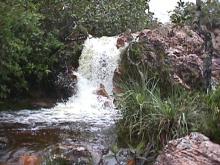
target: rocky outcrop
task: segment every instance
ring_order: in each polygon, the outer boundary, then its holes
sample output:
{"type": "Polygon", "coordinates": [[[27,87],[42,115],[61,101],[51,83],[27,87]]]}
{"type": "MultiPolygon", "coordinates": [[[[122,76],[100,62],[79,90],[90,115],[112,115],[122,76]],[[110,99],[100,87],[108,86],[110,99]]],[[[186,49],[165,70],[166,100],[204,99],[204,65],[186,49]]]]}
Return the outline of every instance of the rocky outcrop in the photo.
{"type": "Polygon", "coordinates": [[[159,156],[158,157],[156,161],[155,165],[219,165],[220,163],[220,145],[212,143],[207,137],[199,133],[191,133],[190,135],[179,139],[170,141],[159,156]]]}
{"type": "MultiPolygon", "coordinates": [[[[170,25],[162,26],[160,27],[153,30],[147,29],[144,30],[135,34],[136,38],[137,39],[133,38],[133,43],[139,44],[141,49],[141,57],[138,58],[139,62],[136,61],[136,63],[143,63],[148,66],[152,67],[152,64],[155,64],[154,67],[160,69],[161,65],[161,59],[165,64],[170,67],[170,76],[173,81],[182,85],[187,89],[196,88],[201,88],[203,84],[203,72],[204,50],[204,43],[201,37],[189,27],[173,27],[170,25]],[[161,53],[164,53],[163,57],[161,57],[161,53]]],[[[216,33],[219,33],[219,31],[215,29],[215,34],[215,36],[213,32],[213,43],[215,46],[215,55],[213,59],[212,76],[214,81],[219,83],[220,79],[219,72],[220,74],[220,58],[218,55],[218,43],[219,37],[216,33]]],[[[123,42],[127,42],[131,40],[125,38],[125,36],[121,36],[118,40],[118,47],[125,45],[123,42]]],[[[129,56],[132,56],[131,52],[129,56]]]]}

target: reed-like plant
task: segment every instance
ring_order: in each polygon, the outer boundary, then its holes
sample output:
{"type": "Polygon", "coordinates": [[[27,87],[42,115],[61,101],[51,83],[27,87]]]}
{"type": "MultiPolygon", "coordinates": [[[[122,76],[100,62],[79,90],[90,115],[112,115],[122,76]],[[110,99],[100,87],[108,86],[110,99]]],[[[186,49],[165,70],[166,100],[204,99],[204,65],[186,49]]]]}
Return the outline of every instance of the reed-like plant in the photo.
{"type": "MultiPolygon", "coordinates": [[[[138,144],[141,140],[154,145],[157,149],[164,145],[170,140],[176,138],[181,137],[187,134],[192,130],[198,130],[200,126],[200,118],[205,115],[205,110],[203,111],[199,108],[200,106],[199,101],[200,97],[193,94],[181,88],[174,87],[172,88],[168,97],[162,97],[156,80],[154,79],[145,80],[146,84],[141,84],[134,80],[130,79],[127,83],[123,84],[124,93],[117,95],[117,104],[121,111],[123,117],[119,124],[120,131],[123,130],[122,133],[127,134],[127,143],[134,143],[138,144]]],[[[125,134],[121,136],[126,137],[125,134]]]]}

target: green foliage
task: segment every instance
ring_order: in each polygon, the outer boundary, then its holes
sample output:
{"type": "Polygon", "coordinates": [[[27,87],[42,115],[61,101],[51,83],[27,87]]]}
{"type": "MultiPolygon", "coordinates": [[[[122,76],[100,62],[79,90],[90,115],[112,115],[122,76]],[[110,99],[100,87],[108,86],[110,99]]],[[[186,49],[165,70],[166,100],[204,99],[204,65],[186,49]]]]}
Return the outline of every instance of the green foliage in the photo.
{"type": "Polygon", "coordinates": [[[192,13],[189,13],[193,11],[188,9],[191,9],[192,3],[181,1],[183,0],[180,0],[176,3],[178,4],[175,8],[171,13],[172,13],[170,17],[170,18],[172,22],[172,23],[176,24],[180,26],[182,26],[189,20],[193,18],[192,13]]]}
{"type": "Polygon", "coordinates": [[[220,97],[220,85],[217,89],[211,92],[203,98],[205,105],[206,103],[206,108],[208,109],[208,113],[205,117],[206,121],[204,123],[203,121],[202,129],[211,139],[217,142],[220,142],[220,129],[219,125],[220,121],[220,101],[219,103],[220,97]]]}
{"type": "Polygon", "coordinates": [[[170,76],[173,72],[173,71],[169,64],[169,60],[166,58],[163,48],[157,43],[150,43],[146,41],[140,41],[140,43],[134,43],[129,46],[126,54],[122,58],[122,67],[124,71],[121,82],[118,86],[122,89],[123,93],[116,95],[116,103],[122,114],[122,118],[118,123],[118,130],[119,142],[125,142],[123,145],[131,144],[136,145],[141,141],[145,142],[145,144],[152,144],[152,150],[157,151],[170,140],[185,136],[191,132],[196,131],[203,133],[212,139],[219,142],[220,133],[219,129],[220,117],[219,110],[220,88],[208,95],[195,90],[191,91],[188,91],[174,84],[170,76]]]}
{"type": "Polygon", "coordinates": [[[148,12],[147,14],[145,10],[149,9],[148,2],[148,0],[113,0],[110,2],[107,0],[100,1],[92,0],[85,10],[83,17],[80,21],[81,24],[88,28],[88,30],[91,34],[102,35],[115,35],[125,31],[130,28],[133,31],[137,31],[147,27],[148,25],[152,23],[152,13],[148,12]]]}
{"type": "Polygon", "coordinates": [[[46,161],[42,164],[47,165],[66,165],[71,164],[71,162],[67,160],[66,160],[63,158],[55,158],[57,159],[46,158],[46,161]]]}
{"type": "Polygon", "coordinates": [[[220,121],[219,106],[220,92],[220,88],[208,95],[194,89],[191,92],[174,84],[171,76],[174,72],[164,52],[163,47],[156,42],[142,41],[142,40],[137,43],[133,43],[129,46],[127,52],[122,57],[122,63],[121,65],[123,72],[119,86],[123,92],[123,93],[116,95],[116,103],[122,114],[122,118],[118,123],[118,128],[119,144],[124,146],[130,144],[137,145],[141,141],[145,142],[145,144],[153,144],[152,150],[158,151],[163,146],[170,140],[184,136],[194,131],[203,133],[215,141],[220,142],[220,129],[219,125],[220,121]]]}
{"type": "MultiPolygon", "coordinates": [[[[220,129],[219,125],[220,121],[219,100],[220,94],[219,89],[208,95],[202,94],[204,93],[186,91],[185,89],[175,87],[171,89],[171,94],[166,97],[161,96],[160,90],[158,86],[159,84],[153,79],[146,80],[144,85],[140,82],[131,79],[122,85],[124,92],[117,95],[116,100],[117,105],[122,114],[122,118],[118,123],[118,128],[119,144],[124,145],[130,144],[137,145],[141,141],[147,144],[151,144],[152,146],[151,151],[158,151],[170,140],[182,137],[187,135],[191,132],[200,132],[211,138],[214,142],[220,142],[220,129]]],[[[158,152],[153,152],[154,156],[158,152]]]]}
{"type": "Polygon", "coordinates": [[[117,97],[119,106],[122,112],[123,119],[121,125],[122,130],[129,130],[129,141],[132,142],[144,141],[148,143],[156,145],[157,147],[166,144],[167,141],[176,138],[186,135],[188,132],[196,127],[197,129],[197,118],[203,113],[198,111],[198,98],[194,96],[182,89],[173,89],[172,94],[166,98],[163,98],[160,93],[157,82],[150,80],[146,80],[146,84],[142,85],[140,83],[133,81],[129,81],[124,87],[125,92],[117,97]]]}
{"type": "Polygon", "coordinates": [[[1,98],[5,98],[10,94],[15,94],[29,88],[28,81],[35,82],[33,81],[39,82],[46,76],[50,73],[56,60],[53,53],[63,45],[57,40],[55,36],[52,32],[46,33],[40,28],[43,17],[41,14],[37,13],[37,9],[33,4],[29,5],[27,9],[24,7],[22,1],[14,1],[12,2],[0,2],[0,10],[1,14],[0,18],[1,22],[0,29],[0,55],[1,53],[0,59],[1,63],[0,68],[0,80],[1,88],[0,94],[1,98]]]}
{"type": "Polygon", "coordinates": [[[219,87],[210,93],[207,97],[207,101],[209,106],[213,108],[210,109],[213,109],[218,112],[219,110],[220,112],[220,101],[219,103],[220,97],[220,85],[219,87]]]}
{"type": "Polygon", "coordinates": [[[99,36],[104,35],[116,35],[128,29],[135,31],[142,29],[152,23],[152,13],[146,13],[145,10],[148,9],[148,0],[119,0],[109,1],[105,0],[101,1],[91,0],[93,1],[83,0],[49,0],[41,1],[35,0],[25,1],[27,0],[9,1],[4,0],[0,2],[0,66],[0,98],[5,98],[20,95],[24,93],[34,86],[39,86],[46,85],[53,86],[57,74],[64,71],[73,66],[77,67],[78,63],[78,59],[82,48],[83,38],[81,41],[80,37],[86,38],[88,33],[99,36]]]}
{"type": "MultiPolygon", "coordinates": [[[[201,18],[201,24],[206,26],[211,29],[214,27],[215,27],[219,26],[220,22],[220,1],[218,0],[205,0],[207,1],[202,1],[202,5],[201,3],[202,8],[201,11],[202,11],[201,18]]],[[[196,6],[194,3],[188,3],[183,2],[180,0],[178,3],[177,7],[172,11],[171,20],[172,22],[178,25],[190,25],[190,27],[193,23],[195,18],[196,6]]]]}
{"type": "Polygon", "coordinates": [[[100,1],[94,0],[89,1],[87,0],[64,0],[66,1],[59,0],[54,2],[53,0],[46,0],[46,2],[39,2],[41,9],[42,13],[47,15],[46,25],[49,30],[57,26],[62,27],[62,33],[64,33],[67,37],[76,26],[80,26],[86,29],[86,31],[93,35],[99,36],[106,35],[115,35],[123,32],[130,28],[133,32],[134,31],[140,30],[148,26],[154,22],[152,16],[154,15],[150,12],[146,13],[149,8],[148,3],[149,0],[111,0],[112,1],[104,0],[100,1]],[[72,26],[62,26],[67,24],[72,26]]]}

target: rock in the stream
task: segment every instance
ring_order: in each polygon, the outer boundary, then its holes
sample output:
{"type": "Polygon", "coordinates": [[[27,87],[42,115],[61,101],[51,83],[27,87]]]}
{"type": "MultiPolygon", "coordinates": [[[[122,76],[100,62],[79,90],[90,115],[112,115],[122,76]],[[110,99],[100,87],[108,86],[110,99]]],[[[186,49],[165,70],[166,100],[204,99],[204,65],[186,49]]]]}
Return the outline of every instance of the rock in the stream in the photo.
{"type": "Polygon", "coordinates": [[[19,165],[41,165],[41,159],[38,157],[34,155],[24,155],[26,156],[22,156],[19,161],[19,165]]]}
{"type": "Polygon", "coordinates": [[[102,96],[108,98],[109,98],[109,96],[106,90],[104,85],[102,84],[100,84],[100,87],[96,90],[96,94],[100,96],[102,96]]]}
{"type": "Polygon", "coordinates": [[[179,139],[170,141],[159,156],[158,157],[156,161],[155,165],[219,165],[220,163],[220,145],[212,143],[207,137],[202,134],[198,133],[191,133],[190,135],[179,139]]]}
{"type": "Polygon", "coordinates": [[[86,148],[82,146],[78,145],[74,146],[75,145],[68,145],[60,144],[56,146],[52,149],[53,151],[51,152],[53,156],[52,157],[52,162],[57,162],[55,161],[61,160],[65,162],[66,162],[66,164],[86,165],[92,164],[93,162],[93,158],[91,152],[86,148]]]}
{"type": "Polygon", "coordinates": [[[135,165],[135,163],[134,159],[135,155],[132,153],[130,149],[122,149],[122,148],[115,154],[111,151],[110,150],[107,154],[103,155],[103,156],[100,162],[99,161],[99,165],[135,165]]]}
{"type": "Polygon", "coordinates": [[[6,137],[0,137],[0,150],[4,150],[7,145],[9,141],[6,137]]]}

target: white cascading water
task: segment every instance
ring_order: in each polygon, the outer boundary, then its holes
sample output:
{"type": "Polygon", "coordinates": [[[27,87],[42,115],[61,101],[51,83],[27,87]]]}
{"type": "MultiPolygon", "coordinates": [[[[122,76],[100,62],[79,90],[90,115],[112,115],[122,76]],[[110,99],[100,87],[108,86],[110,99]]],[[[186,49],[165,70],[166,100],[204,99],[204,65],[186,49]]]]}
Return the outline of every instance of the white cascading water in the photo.
{"type": "Polygon", "coordinates": [[[53,108],[49,109],[31,110],[9,111],[4,111],[0,112],[0,139],[10,142],[5,147],[5,149],[1,150],[2,143],[0,142],[0,163],[12,163],[17,164],[19,159],[24,155],[39,155],[47,160],[48,158],[52,160],[56,158],[65,156],[67,160],[74,155],[70,148],[74,149],[78,145],[83,148],[87,148],[92,155],[94,164],[98,164],[99,160],[99,153],[102,153],[103,149],[114,143],[115,137],[114,124],[116,119],[120,117],[117,111],[113,106],[112,99],[97,95],[97,90],[100,86],[100,84],[104,85],[110,97],[112,93],[112,79],[120,57],[120,50],[116,48],[117,37],[102,37],[100,38],[88,38],[85,42],[81,57],[79,63],[80,65],[77,72],[73,73],[77,76],[77,94],[73,96],[65,103],[59,103],[53,108]]]}
{"type": "Polygon", "coordinates": [[[89,80],[92,86],[97,87],[98,87],[100,83],[104,84],[105,87],[109,94],[110,92],[111,94],[112,86],[113,88],[112,81],[113,75],[118,63],[120,52],[116,47],[116,45],[117,37],[104,37],[100,38],[93,38],[86,40],[84,50],[83,50],[79,65],[80,66],[78,70],[79,74],[83,75],[83,77],[89,80]]]}
{"type": "Polygon", "coordinates": [[[55,107],[51,109],[33,110],[23,110],[15,112],[1,112],[0,114],[1,122],[12,123],[18,123],[25,124],[29,125],[32,129],[36,128],[35,129],[52,125],[59,125],[59,123],[70,122],[83,122],[90,123],[93,125],[100,125],[104,126],[113,124],[115,119],[117,115],[117,111],[111,106],[106,107],[105,102],[110,100],[104,97],[96,95],[95,91],[99,88],[100,84],[104,85],[108,93],[111,94],[112,86],[112,80],[115,68],[117,67],[118,61],[120,57],[120,50],[116,48],[117,37],[102,37],[100,38],[89,38],[85,41],[84,48],[80,60],[80,66],[76,74],[78,81],[77,85],[78,91],[76,95],[71,97],[67,103],[58,103],[55,107]]]}

